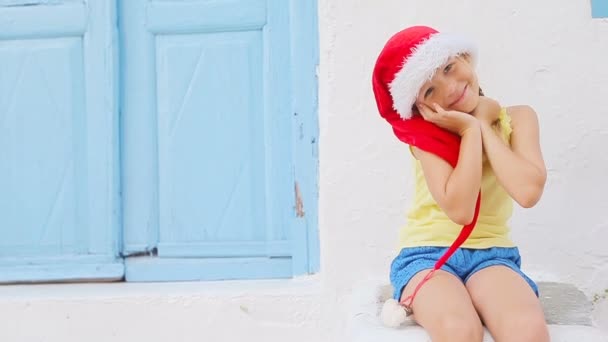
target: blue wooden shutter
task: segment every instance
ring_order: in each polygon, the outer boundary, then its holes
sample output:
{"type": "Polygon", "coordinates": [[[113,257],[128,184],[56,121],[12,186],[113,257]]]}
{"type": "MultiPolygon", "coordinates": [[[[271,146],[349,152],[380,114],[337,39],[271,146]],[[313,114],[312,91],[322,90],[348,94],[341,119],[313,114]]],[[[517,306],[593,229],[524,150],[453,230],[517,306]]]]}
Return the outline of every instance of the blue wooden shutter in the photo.
{"type": "Polygon", "coordinates": [[[608,0],[591,0],[592,12],[592,17],[595,18],[607,18],[608,16],[608,0]]]}
{"type": "Polygon", "coordinates": [[[118,256],[118,234],[117,119],[115,107],[113,28],[115,15],[112,1],[98,0],[57,2],[11,0],[0,6],[0,116],[0,282],[65,280],[70,279],[115,279],[123,277],[123,265],[118,256]]]}
{"type": "MultiPolygon", "coordinates": [[[[296,116],[317,114],[312,110],[296,114],[292,85],[297,68],[292,61],[291,10],[289,1],[260,0],[190,1],[162,1],[131,0],[121,2],[120,26],[123,67],[123,181],[125,253],[134,256],[126,260],[128,281],[287,277],[308,271],[309,228],[316,229],[316,221],[301,223],[304,219],[294,213],[297,136],[304,134],[304,128],[296,126],[296,116]]],[[[307,93],[316,94],[313,57],[308,64],[301,66],[309,76],[307,93]]],[[[310,217],[316,219],[315,191],[305,187],[304,191],[310,199],[310,217]]],[[[303,186],[316,187],[316,163],[310,162],[308,180],[303,186]]],[[[316,146],[306,145],[311,159],[316,157],[316,146]]],[[[316,31],[311,28],[306,42],[315,42],[316,31]]],[[[314,108],[314,96],[309,99],[309,108],[314,108]]],[[[304,53],[314,57],[316,48],[304,53]]],[[[315,135],[317,127],[305,127],[315,135]]]]}

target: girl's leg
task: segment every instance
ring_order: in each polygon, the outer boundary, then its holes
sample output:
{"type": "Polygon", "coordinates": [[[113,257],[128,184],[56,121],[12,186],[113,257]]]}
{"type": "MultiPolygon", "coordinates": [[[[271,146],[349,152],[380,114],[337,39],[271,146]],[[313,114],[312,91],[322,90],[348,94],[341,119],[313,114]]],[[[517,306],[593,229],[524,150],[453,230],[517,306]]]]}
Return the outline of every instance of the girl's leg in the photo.
{"type": "Polygon", "coordinates": [[[496,342],[511,341],[525,342],[530,341],[541,342],[550,340],[546,323],[540,302],[531,287],[517,272],[506,266],[498,265],[483,269],[471,275],[466,284],[474,305],[482,320],[492,335],[496,342]]]}
{"type": "MultiPolygon", "coordinates": [[[[483,341],[483,327],[469,295],[462,281],[451,273],[439,269],[428,282],[424,284],[417,294],[412,307],[414,313],[413,317],[430,335],[433,342],[447,341],[452,342],[472,342],[483,341]]],[[[405,298],[412,293],[418,284],[430,270],[424,270],[415,275],[404,289],[401,298],[405,298]]]]}

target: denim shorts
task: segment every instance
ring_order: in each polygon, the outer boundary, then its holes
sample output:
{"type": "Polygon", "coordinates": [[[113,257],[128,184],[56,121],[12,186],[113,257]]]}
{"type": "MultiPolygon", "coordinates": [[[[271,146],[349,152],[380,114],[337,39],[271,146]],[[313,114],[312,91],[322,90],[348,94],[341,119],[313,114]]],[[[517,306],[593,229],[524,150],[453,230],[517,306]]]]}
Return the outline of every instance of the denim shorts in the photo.
{"type": "MultiPolygon", "coordinates": [[[[459,248],[441,268],[441,269],[454,275],[466,284],[469,278],[476,272],[488,267],[498,265],[502,265],[510,268],[523,277],[538,297],[538,288],[534,281],[533,281],[520,270],[521,258],[517,247],[509,248],[496,247],[486,249],[475,249],[459,248]]],[[[394,299],[399,301],[403,290],[414,275],[424,270],[432,269],[437,261],[447,251],[448,247],[413,247],[409,248],[403,248],[400,253],[393,261],[391,265],[390,279],[394,290],[394,299]]]]}

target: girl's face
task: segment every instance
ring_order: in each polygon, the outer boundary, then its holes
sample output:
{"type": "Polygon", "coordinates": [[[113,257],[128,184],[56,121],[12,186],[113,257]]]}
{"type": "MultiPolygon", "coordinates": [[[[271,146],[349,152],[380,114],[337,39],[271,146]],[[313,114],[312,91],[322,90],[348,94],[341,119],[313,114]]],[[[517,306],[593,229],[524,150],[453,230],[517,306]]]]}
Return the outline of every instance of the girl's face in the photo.
{"type": "Polygon", "coordinates": [[[479,100],[479,86],[477,77],[467,55],[452,57],[443,65],[437,69],[433,77],[423,85],[418,94],[416,101],[416,106],[425,105],[434,110],[433,104],[436,103],[446,110],[453,110],[467,113],[471,113],[477,105],[479,100]]]}

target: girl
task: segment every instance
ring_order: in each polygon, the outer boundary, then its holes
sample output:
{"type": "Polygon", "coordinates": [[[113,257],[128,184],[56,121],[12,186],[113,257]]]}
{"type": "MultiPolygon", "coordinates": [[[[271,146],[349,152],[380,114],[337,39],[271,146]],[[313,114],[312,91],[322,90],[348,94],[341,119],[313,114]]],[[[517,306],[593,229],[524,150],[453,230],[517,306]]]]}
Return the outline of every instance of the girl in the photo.
{"type": "Polygon", "coordinates": [[[483,323],[496,341],[549,341],[548,331],[540,303],[536,284],[520,270],[520,256],[517,248],[509,237],[508,221],[511,215],[513,200],[525,208],[533,207],[541,197],[546,179],[546,170],[539,145],[539,126],[535,112],[529,106],[500,107],[497,102],[482,95],[474,68],[477,58],[475,46],[462,37],[438,32],[426,26],[414,26],[398,32],[385,45],[377,60],[373,75],[373,89],[380,114],[389,122],[398,138],[410,145],[415,167],[415,194],[407,225],[400,233],[400,252],[391,265],[391,281],[395,291],[395,297],[429,333],[433,341],[483,341],[483,323]]]}

